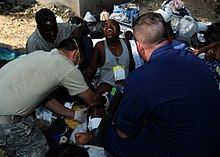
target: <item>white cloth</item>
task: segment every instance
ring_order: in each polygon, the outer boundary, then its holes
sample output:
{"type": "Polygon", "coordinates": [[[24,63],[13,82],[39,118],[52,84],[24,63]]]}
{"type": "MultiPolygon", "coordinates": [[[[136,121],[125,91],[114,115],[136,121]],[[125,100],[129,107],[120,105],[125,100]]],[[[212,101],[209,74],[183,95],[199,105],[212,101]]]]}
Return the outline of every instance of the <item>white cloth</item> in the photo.
{"type": "Polygon", "coordinates": [[[105,154],[104,148],[102,147],[100,147],[92,145],[84,145],[83,147],[87,149],[88,149],[89,157],[107,157],[105,154]]]}
{"type": "Polygon", "coordinates": [[[131,45],[132,53],[135,63],[135,68],[137,68],[143,65],[144,63],[144,61],[138,53],[136,46],[136,44],[134,40],[129,40],[129,41],[131,45]]]}

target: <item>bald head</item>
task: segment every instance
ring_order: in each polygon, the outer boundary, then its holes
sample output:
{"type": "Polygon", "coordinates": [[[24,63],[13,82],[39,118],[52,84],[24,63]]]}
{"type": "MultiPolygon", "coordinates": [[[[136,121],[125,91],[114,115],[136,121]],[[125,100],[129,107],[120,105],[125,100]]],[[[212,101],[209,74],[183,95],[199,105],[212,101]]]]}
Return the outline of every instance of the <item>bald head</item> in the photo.
{"type": "Polygon", "coordinates": [[[145,13],[137,18],[135,21],[133,25],[133,28],[135,40],[140,42],[144,44],[155,44],[155,45],[167,39],[166,31],[165,27],[165,23],[161,15],[157,13],[145,13]]]}

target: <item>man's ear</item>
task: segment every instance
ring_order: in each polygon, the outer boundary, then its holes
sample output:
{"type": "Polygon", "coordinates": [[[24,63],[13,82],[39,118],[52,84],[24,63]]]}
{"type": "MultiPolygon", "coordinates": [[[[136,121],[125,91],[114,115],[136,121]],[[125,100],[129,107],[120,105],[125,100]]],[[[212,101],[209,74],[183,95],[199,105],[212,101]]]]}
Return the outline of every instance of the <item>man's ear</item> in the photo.
{"type": "Polygon", "coordinates": [[[72,60],[74,52],[73,54],[74,49],[73,51],[72,49],[72,51],[67,53],[67,59],[68,57],[71,61],[72,60]]]}
{"type": "Polygon", "coordinates": [[[69,53],[69,59],[75,64],[73,65],[81,64],[79,63],[80,61],[80,57],[78,55],[78,50],[74,50],[69,53]]]}
{"type": "Polygon", "coordinates": [[[140,42],[136,41],[137,49],[138,53],[142,56],[144,56],[145,53],[144,48],[142,44],[140,42]]]}
{"type": "Polygon", "coordinates": [[[77,52],[77,50],[73,50],[69,53],[68,53],[70,58],[73,59],[71,58],[75,58],[74,57],[77,52]]]}
{"type": "Polygon", "coordinates": [[[73,52],[73,56],[75,56],[78,52],[77,51],[79,50],[73,50],[72,54],[73,52]]]}

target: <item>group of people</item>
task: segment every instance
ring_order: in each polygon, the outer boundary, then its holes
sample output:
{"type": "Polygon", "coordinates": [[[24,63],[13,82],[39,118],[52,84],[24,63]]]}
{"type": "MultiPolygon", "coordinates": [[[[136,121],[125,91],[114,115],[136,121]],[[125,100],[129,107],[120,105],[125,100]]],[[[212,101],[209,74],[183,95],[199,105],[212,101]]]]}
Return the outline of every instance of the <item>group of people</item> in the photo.
{"type": "MultiPolygon", "coordinates": [[[[137,156],[148,156],[157,157],[161,156],[178,157],[220,157],[220,104],[219,100],[220,92],[206,64],[199,58],[187,49],[175,48],[169,40],[164,20],[160,14],[151,12],[143,14],[136,19],[133,25],[133,33],[138,53],[146,63],[136,69],[129,40],[119,38],[120,26],[115,20],[110,19],[105,21],[104,30],[105,39],[97,43],[93,49],[87,69],[82,72],[79,67],[84,61],[84,47],[78,36],[80,26],[68,23],[57,23],[54,13],[45,7],[36,13],[37,30],[28,39],[26,47],[28,55],[14,60],[8,63],[0,69],[0,148],[6,150],[8,154],[20,157],[29,156],[59,156],[67,156],[64,152],[75,152],[70,149],[82,151],[82,156],[88,156],[84,149],[80,150],[76,147],[66,146],[66,151],[51,152],[46,140],[40,129],[35,124],[33,114],[34,109],[40,105],[43,105],[55,113],[68,117],[83,123],[86,119],[88,110],[92,117],[98,116],[104,119],[108,117],[107,124],[102,130],[104,135],[103,146],[108,156],[132,157],[137,156]],[[70,97],[74,96],[74,100],[79,100],[89,107],[74,111],[64,106],[53,93],[61,88],[66,88],[70,97]],[[122,90],[122,96],[110,117],[108,111],[112,104],[107,96],[115,88],[122,90]],[[100,75],[98,86],[93,87],[91,82],[98,70],[100,75]]],[[[75,135],[78,144],[86,144],[92,139],[93,133],[75,135]]],[[[209,50],[217,52],[215,58],[219,62],[219,41],[199,51],[203,52],[209,50]]]]}

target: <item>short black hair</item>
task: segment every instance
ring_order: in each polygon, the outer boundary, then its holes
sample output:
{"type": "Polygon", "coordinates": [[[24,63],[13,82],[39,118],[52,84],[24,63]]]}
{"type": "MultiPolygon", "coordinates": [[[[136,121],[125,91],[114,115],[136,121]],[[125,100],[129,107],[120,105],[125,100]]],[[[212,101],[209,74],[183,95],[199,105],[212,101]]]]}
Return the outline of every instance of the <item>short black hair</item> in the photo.
{"type": "Polygon", "coordinates": [[[126,39],[131,40],[133,38],[133,34],[132,31],[129,30],[125,32],[124,35],[126,39]]]}
{"type": "Polygon", "coordinates": [[[220,23],[212,23],[212,24],[208,26],[208,28],[204,33],[207,44],[207,45],[213,42],[219,41],[220,39],[220,23]]]}
{"type": "Polygon", "coordinates": [[[71,16],[73,17],[69,17],[68,23],[77,24],[78,25],[83,23],[84,22],[83,18],[82,18],[78,16],[71,16]]]}
{"type": "Polygon", "coordinates": [[[54,21],[55,20],[56,22],[56,18],[55,14],[49,9],[47,8],[43,8],[39,10],[36,14],[35,19],[37,24],[38,24],[42,22],[50,21],[54,21]]]}
{"type": "Polygon", "coordinates": [[[68,39],[63,39],[65,40],[61,41],[57,48],[60,49],[64,49],[68,51],[70,51],[80,49],[81,45],[81,42],[80,44],[79,40],[72,38],[66,38],[68,39]]]}

